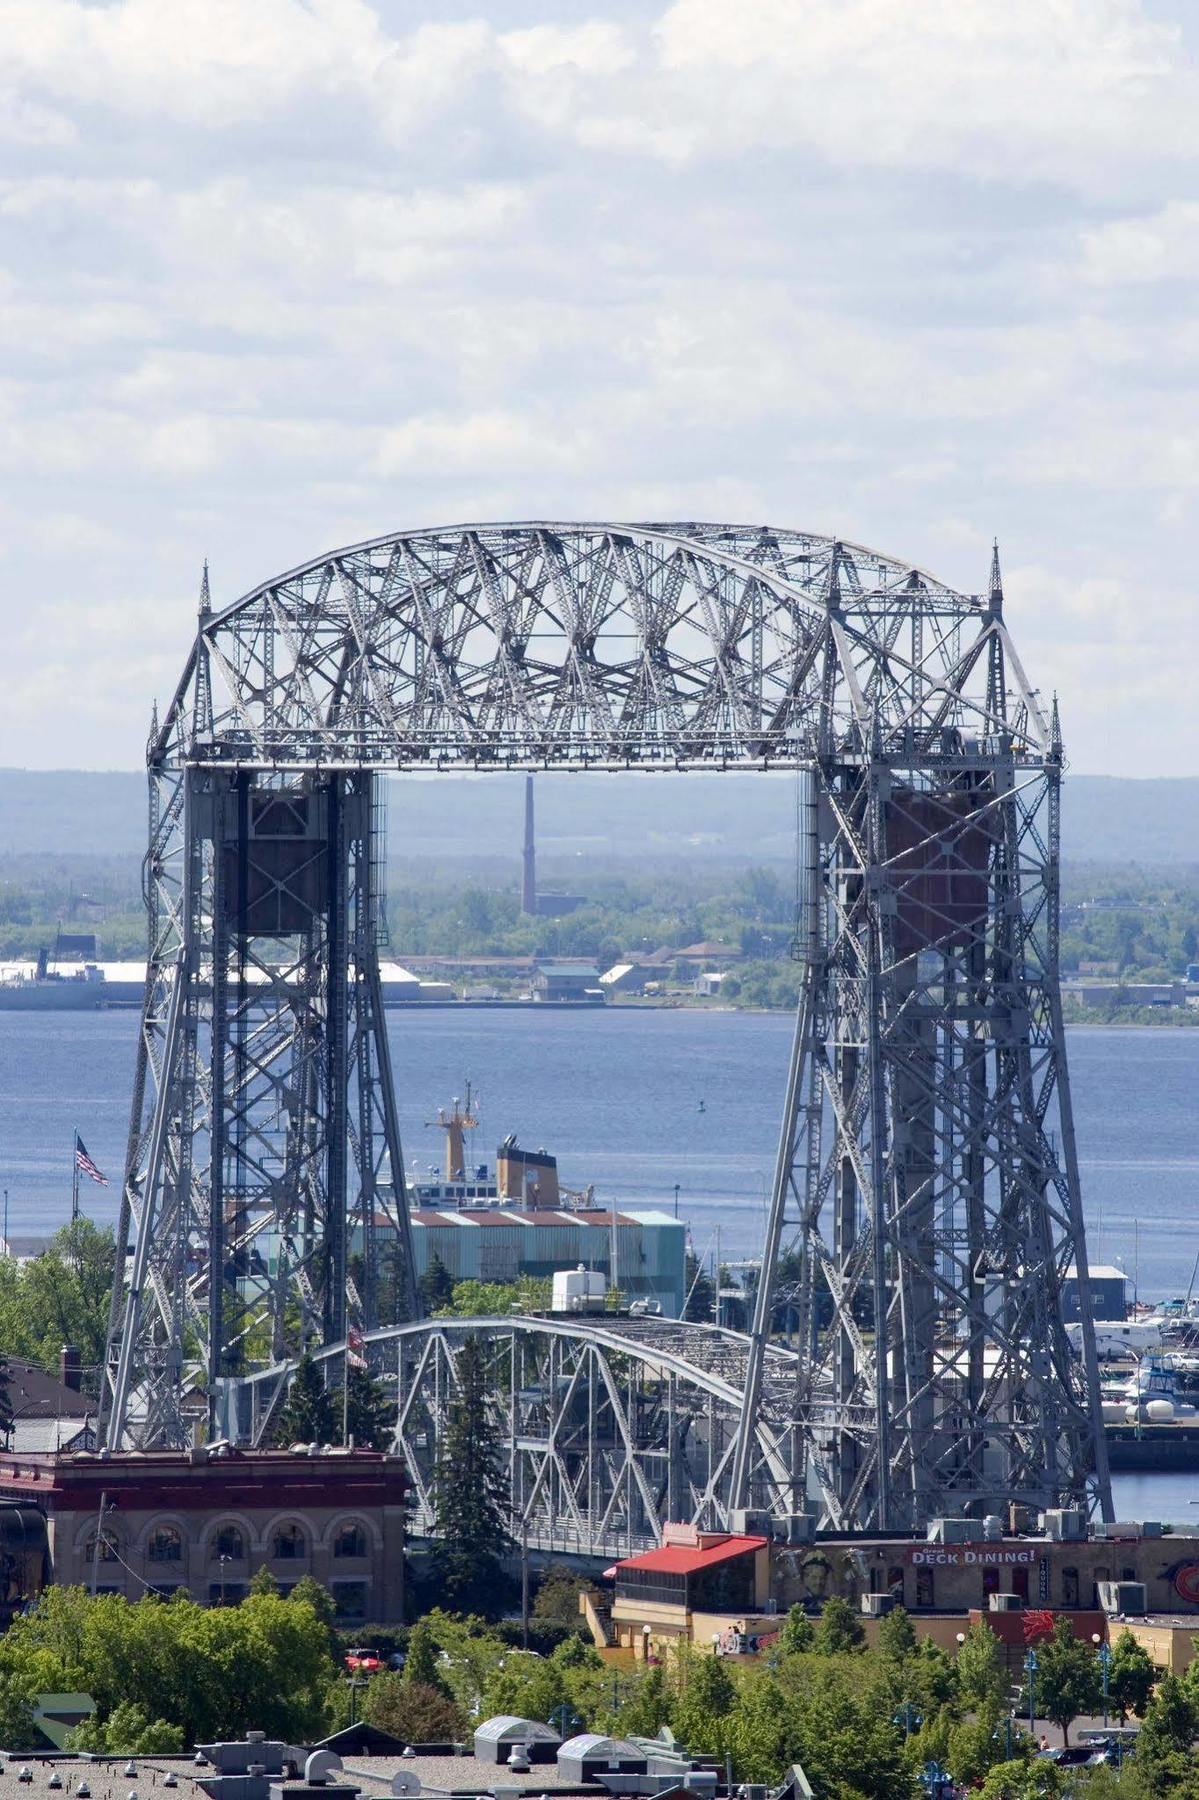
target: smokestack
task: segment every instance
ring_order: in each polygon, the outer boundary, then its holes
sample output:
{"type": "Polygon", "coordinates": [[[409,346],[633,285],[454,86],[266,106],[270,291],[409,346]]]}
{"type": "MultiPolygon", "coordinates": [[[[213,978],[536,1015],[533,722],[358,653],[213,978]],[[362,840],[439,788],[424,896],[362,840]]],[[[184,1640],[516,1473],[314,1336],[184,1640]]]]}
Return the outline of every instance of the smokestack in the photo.
{"type": "Polygon", "coordinates": [[[537,911],[535,856],[533,775],[526,776],[525,805],[525,815],[521,907],[522,912],[528,915],[535,915],[537,911]]]}

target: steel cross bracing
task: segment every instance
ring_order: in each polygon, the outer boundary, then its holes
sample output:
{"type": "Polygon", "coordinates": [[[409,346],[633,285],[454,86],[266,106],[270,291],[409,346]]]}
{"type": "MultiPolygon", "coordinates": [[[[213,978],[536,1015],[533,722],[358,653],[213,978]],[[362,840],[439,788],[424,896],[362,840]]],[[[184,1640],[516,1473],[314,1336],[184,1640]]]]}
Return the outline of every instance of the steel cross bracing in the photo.
{"type": "MultiPolygon", "coordinates": [[[[442,1318],[366,1333],[364,1353],[397,1407],[393,1449],[404,1457],[412,1498],[409,1531],[416,1536],[434,1535],[434,1480],[437,1448],[457,1385],[456,1360],[464,1338],[473,1334],[483,1341],[495,1425],[506,1447],[514,1520],[532,1549],[610,1558],[657,1544],[662,1522],[683,1519],[709,1530],[729,1528],[731,1466],[741,1419],[748,1339],[742,1334],[664,1319],[511,1317],[474,1319],[442,1318]]],[[[803,1497],[795,1489],[794,1354],[773,1344],[767,1353],[763,1400],[756,1429],[756,1456],[775,1516],[803,1511],[803,1497]]],[[[240,1434],[258,1442],[269,1427],[290,1366],[282,1363],[253,1375],[241,1388],[240,1434]]],[[[329,1366],[330,1383],[340,1380],[342,1351],[336,1345],[316,1356],[329,1366]]]]}
{"type": "Polygon", "coordinates": [[[121,1220],[128,1278],[114,1296],[104,1414],[108,1442],[182,1442],[195,1403],[218,1429],[237,1414],[236,1383],[311,1339],[336,1347],[346,1329],[417,1317],[402,1169],[376,975],[380,912],[372,782],[380,769],[789,768],[805,783],[803,989],[729,1492],[751,1505],[779,1499],[760,1441],[780,1254],[799,1248],[800,1351],[789,1402],[795,1482],[837,1525],[902,1528],[935,1512],[1062,1500],[1109,1507],[1092,1337],[1073,1363],[1061,1325],[1060,1288],[1067,1267],[1087,1271],[1056,970],[1060,733],[1025,677],[1005,623],[997,562],[985,595],[962,595],[892,558],[807,533],[718,525],[512,524],[401,534],[323,557],[214,612],[204,589],[196,638],[171,706],[151,730],[150,958],[121,1220]]]}

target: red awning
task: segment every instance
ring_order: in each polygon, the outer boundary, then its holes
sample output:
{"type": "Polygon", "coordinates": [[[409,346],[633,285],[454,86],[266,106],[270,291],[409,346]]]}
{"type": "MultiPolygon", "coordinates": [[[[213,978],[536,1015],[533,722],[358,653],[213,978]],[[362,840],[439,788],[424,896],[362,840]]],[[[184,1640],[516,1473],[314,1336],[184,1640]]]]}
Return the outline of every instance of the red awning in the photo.
{"type": "Polygon", "coordinates": [[[723,1562],[754,1553],[766,1546],[768,1539],[757,1536],[731,1535],[707,1547],[671,1545],[620,1561],[614,1568],[617,1575],[626,1570],[643,1570],[687,1575],[700,1572],[723,1562]]]}

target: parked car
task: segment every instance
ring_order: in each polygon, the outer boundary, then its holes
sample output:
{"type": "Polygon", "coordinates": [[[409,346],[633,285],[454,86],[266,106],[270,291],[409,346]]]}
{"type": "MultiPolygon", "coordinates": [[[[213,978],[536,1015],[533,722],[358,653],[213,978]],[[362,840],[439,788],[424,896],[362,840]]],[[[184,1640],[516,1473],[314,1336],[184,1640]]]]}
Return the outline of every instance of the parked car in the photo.
{"type": "Polygon", "coordinates": [[[361,1672],[369,1674],[377,1672],[383,1667],[383,1660],[375,1649],[360,1647],[347,1650],[344,1659],[347,1669],[352,1672],[361,1672]]]}

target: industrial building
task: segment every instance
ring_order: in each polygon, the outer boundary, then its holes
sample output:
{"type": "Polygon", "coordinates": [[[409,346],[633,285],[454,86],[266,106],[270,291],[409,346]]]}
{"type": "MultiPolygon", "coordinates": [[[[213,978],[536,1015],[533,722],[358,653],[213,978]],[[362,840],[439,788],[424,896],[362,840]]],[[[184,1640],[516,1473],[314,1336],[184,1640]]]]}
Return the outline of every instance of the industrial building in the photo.
{"type": "Polygon", "coordinates": [[[551,1207],[519,1208],[490,1204],[484,1207],[432,1207],[415,1209],[411,1216],[414,1263],[419,1280],[436,1255],[454,1280],[513,1281],[520,1275],[546,1276],[579,1265],[603,1273],[628,1301],[655,1301],[665,1316],[679,1317],[685,1296],[685,1225],[664,1212],[645,1209],[556,1210],[551,1207]]]}
{"type": "MultiPolygon", "coordinates": [[[[1101,1321],[1124,1321],[1127,1316],[1127,1291],[1128,1279],[1124,1271],[1113,1265],[1090,1264],[1088,1268],[1092,1318],[1101,1321]]],[[[1076,1268],[1072,1264],[1066,1272],[1061,1289],[1062,1318],[1067,1323],[1077,1323],[1080,1317],[1076,1268]]]]}
{"type": "Polygon", "coordinates": [[[563,1002],[603,1004],[605,996],[598,969],[593,963],[561,961],[540,963],[533,978],[532,989],[534,999],[546,1002],[563,1002]]]}
{"type": "Polygon", "coordinates": [[[404,1478],[401,1458],[366,1450],[237,1450],[224,1444],[184,1451],[125,1452],[102,1457],[88,1452],[0,1455],[0,1619],[5,1619],[48,1584],[91,1587],[136,1598],[149,1589],[168,1595],[181,1589],[202,1604],[232,1603],[246,1595],[252,1575],[265,1566],[285,1592],[310,1573],[332,1593],[339,1618],[347,1624],[398,1622],[403,1616],[404,1478]]]}

